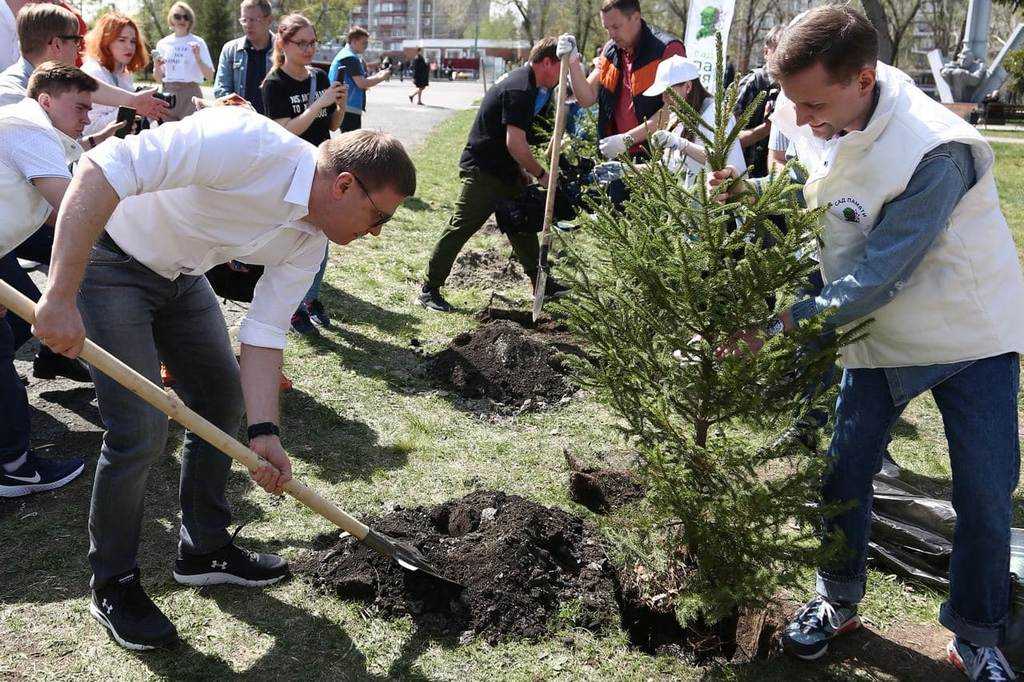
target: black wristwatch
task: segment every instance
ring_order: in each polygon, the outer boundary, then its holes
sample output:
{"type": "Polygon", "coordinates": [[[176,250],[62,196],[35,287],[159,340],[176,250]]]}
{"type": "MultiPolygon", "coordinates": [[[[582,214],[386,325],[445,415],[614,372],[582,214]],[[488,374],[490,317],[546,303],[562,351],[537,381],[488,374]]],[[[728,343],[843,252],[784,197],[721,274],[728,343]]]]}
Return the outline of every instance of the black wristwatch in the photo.
{"type": "Polygon", "coordinates": [[[254,424],[248,426],[247,432],[247,436],[250,441],[257,437],[270,435],[277,436],[281,434],[278,426],[272,422],[263,422],[254,424]]]}

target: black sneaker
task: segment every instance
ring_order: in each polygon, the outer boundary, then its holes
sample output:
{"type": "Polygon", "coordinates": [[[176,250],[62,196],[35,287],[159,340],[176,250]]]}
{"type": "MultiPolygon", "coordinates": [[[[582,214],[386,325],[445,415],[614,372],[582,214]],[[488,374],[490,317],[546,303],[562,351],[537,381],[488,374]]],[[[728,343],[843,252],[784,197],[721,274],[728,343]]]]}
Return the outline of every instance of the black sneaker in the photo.
{"type": "Polygon", "coordinates": [[[837,636],[847,633],[860,627],[861,622],[855,605],[830,602],[817,595],[797,612],[782,634],[780,642],[782,648],[786,653],[803,660],[816,660],[827,652],[830,640],[837,636]]]}
{"type": "Polygon", "coordinates": [[[85,463],[82,458],[59,460],[39,458],[30,450],[24,463],[13,471],[7,472],[0,466],[0,497],[13,498],[60,488],[72,481],[83,472],[85,463]]]}
{"type": "Polygon", "coordinates": [[[324,327],[331,327],[331,320],[323,305],[319,299],[315,299],[306,304],[308,315],[311,321],[317,325],[324,327]]]}
{"type": "Polygon", "coordinates": [[[41,346],[33,362],[33,375],[36,379],[45,380],[52,380],[59,376],[83,383],[91,383],[92,379],[88,369],[81,360],[71,358],[55,353],[45,346],[41,346]]]}
{"type": "Polygon", "coordinates": [[[89,609],[92,616],[107,629],[117,643],[130,650],[148,650],[173,644],[177,639],[176,628],[150,599],[141,586],[139,568],[111,580],[106,586],[93,591],[89,609]]]}
{"type": "Polygon", "coordinates": [[[546,300],[553,300],[562,298],[569,295],[572,292],[570,288],[561,284],[552,278],[548,278],[546,282],[544,298],[546,300]]]}
{"type": "Polygon", "coordinates": [[[244,549],[235,544],[235,539],[242,526],[238,527],[228,545],[215,552],[204,555],[185,555],[180,552],[173,573],[174,578],[178,583],[195,586],[230,584],[251,587],[258,587],[277,583],[289,575],[288,563],[279,556],[259,553],[244,549]]]}
{"type": "Polygon", "coordinates": [[[293,314],[291,321],[291,330],[303,336],[318,336],[319,332],[311,320],[308,312],[303,306],[293,314]]]}
{"type": "Polygon", "coordinates": [[[440,312],[452,312],[453,308],[442,296],[438,287],[429,287],[424,284],[418,297],[417,302],[426,308],[440,312]]]}

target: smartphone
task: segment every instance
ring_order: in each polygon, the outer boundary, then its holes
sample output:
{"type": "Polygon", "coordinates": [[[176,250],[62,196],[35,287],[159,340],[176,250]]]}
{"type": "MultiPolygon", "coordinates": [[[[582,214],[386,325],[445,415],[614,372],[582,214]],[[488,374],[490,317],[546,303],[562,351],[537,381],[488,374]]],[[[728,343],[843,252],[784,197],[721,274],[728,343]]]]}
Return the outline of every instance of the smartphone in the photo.
{"type": "Polygon", "coordinates": [[[347,66],[339,65],[337,76],[334,82],[339,82],[343,84],[345,83],[345,81],[347,70],[347,66]]]}
{"type": "Polygon", "coordinates": [[[125,138],[131,132],[137,111],[132,107],[119,106],[116,118],[117,122],[126,122],[126,124],[116,130],[114,134],[119,138],[125,138]]]}

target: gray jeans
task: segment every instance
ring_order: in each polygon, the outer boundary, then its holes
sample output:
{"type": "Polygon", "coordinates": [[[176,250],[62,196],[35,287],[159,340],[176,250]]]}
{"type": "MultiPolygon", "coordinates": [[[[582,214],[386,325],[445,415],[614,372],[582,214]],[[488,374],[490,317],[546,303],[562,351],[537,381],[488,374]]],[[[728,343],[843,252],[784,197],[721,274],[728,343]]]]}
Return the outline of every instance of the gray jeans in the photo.
{"type": "MultiPolygon", "coordinates": [[[[77,300],[89,338],[159,386],[161,359],[177,380],[176,390],[188,406],[231,435],[237,433],[244,409],[237,363],[230,344],[222,312],[205,277],[180,276],[174,281],[161,277],[123,253],[119,253],[100,242],[93,250],[77,300]]],[[[106,429],[95,476],[89,521],[92,586],[97,590],[111,578],[136,568],[145,490],[150,466],[165,454],[169,418],[103,374],[93,371],[101,418],[106,429]]],[[[224,493],[231,459],[192,434],[186,431],[180,478],[181,527],[179,549],[186,554],[206,554],[227,545],[231,511],[224,493]]]]}

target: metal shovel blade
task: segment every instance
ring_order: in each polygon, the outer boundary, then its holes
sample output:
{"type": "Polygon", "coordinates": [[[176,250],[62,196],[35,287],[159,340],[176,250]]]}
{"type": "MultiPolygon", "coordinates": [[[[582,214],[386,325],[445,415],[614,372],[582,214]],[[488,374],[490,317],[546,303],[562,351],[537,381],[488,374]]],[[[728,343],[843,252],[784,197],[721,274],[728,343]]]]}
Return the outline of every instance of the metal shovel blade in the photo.
{"type": "Polygon", "coordinates": [[[371,529],[362,541],[376,551],[383,555],[393,559],[402,567],[411,571],[420,571],[449,584],[461,588],[465,586],[445,576],[435,567],[413,546],[406,542],[402,542],[371,529]]]}

